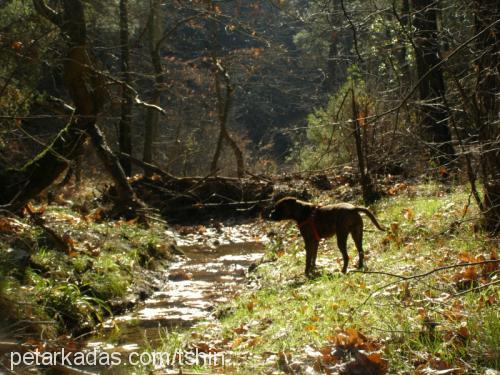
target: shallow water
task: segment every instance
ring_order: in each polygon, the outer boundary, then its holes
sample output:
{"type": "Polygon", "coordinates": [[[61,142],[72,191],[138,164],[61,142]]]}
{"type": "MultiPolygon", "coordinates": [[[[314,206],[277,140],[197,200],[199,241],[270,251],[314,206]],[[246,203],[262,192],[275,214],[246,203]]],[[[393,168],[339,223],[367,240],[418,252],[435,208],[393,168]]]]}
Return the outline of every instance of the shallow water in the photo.
{"type": "Polygon", "coordinates": [[[172,264],[167,271],[169,280],[164,286],[130,312],[113,318],[105,322],[99,335],[92,338],[87,342],[87,347],[116,352],[133,352],[146,345],[154,347],[161,339],[162,333],[190,326],[201,320],[212,319],[211,314],[216,305],[230,300],[245,286],[248,267],[263,256],[265,238],[256,236],[248,227],[243,226],[240,228],[228,227],[212,233],[203,228],[203,233],[187,234],[177,241],[184,255],[172,264]]]}

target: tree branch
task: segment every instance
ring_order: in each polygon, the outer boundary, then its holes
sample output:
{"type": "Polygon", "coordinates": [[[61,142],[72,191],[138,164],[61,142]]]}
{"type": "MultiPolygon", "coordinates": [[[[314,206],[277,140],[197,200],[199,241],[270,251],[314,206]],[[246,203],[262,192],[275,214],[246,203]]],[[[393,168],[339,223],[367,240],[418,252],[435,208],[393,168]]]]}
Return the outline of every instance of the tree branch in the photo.
{"type": "Polygon", "coordinates": [[[62,15],[51,8],[46,4],[45,0],[33,0],[33,4],[36,11],[41,15],[57,26],[60,27],[62,26],[62,15]]]}
{"type": "Polygon", "coordinates": [[[345,1],[341,0],[341,4],[342,10],[344,15],[351,27],[353,33],[354,45],[356,53],[360,62],[363,62],[363,60],[360,53],[358,49],[358,44],[357,31],[355,26],[348,14],[345,7],[344,2],[345,1]]]}
{"type": "MultiPolygon", "coordinates": [[[[474,266],[488,264],[496,264],[500,263],[500,260],[495,259],[493,260],[487,260],[478,262],[462,263],[439,267],[423,273],[415,275],[407,276],[389,273],[378,271],[358,271],[362,273],[373,274],[381,274],[399,278],[399,279],[383,285],[373,291],[366,297],[364,301],[359,304],[353,311],[358,310],[363,306],[377,293],[393,285],[395,285],[403,281],[405,281],[423,278],[437,272],[450,269],[464,267],[474,266]]],[[[488,284],[495,285],[494,283],[488,284]]]]}
{"type": "Polygon", "coordinates": [[[500,18],[492,23],[476,34],[474,35],[458,46],[448,55],[441,60],[441,61],[430,68],[415,84],[409,92],[401,101],[398,105],[394,107],[383,112],[383,113],[365,117],[366,125],[368,125],[387,115],[397,111],[406,103],[415,92],[423,81],[436,69],[447,63],[452,57],[469,44],[475,40],[494,26],[500,22],[500,18]]]}

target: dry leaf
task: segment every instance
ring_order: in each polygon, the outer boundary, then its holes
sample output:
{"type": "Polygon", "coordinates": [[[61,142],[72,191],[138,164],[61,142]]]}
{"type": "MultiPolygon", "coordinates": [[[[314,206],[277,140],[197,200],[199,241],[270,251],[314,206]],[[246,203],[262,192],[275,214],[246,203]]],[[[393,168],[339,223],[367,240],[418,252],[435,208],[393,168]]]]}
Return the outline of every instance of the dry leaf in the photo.
{"type": "Polygon", "coordinates": [[[412,208],[407,208],[403,210],[404,212],[403,216],[404,216],[406,220],[410,221],[410,222],[414,220],[415,214],[412,208]]]}

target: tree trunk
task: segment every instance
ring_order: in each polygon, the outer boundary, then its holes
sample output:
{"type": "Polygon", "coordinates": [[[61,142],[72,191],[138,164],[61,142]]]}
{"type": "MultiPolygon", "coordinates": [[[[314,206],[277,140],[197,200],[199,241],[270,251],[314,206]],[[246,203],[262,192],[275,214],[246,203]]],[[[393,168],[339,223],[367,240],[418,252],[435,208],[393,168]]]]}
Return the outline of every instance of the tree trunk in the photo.
{"type": "Polygon", "coordinates": [[[329,46],[327,65],[327,76],[325,80],[325,86],[329,92],[334,93],[343,85],[347,77],[347,71],[349,64],[345,55],[343,56],[351,47],[349,39],[350,37],[342,26],[342,18],[336,13],[342,10],[341,8],[340,0],[335,0],[331,2],[331,11],[329,15],[329,22],[331,26],[331,32],[329,46]]]}
{"type": "MultiPolygon", "coordinates": [[[[133,210],[138,207],[137,203],[138,201],[132,188],[128,182],[117,156],[112,152],[107,143],[104,135],[97,125],[98,124],[94,124],[87,129],[87,132],[90,136],[93,144],[101,161],[106,169],[113,177],[120,204],[130,205],[133,210]]],[[[126,207],[127,211],[130,207],[126,207]]]]}
{"type": "MultiPolygon", "coordinates": [[[[477,38],[475,47],[477,59],[477,74],[476,99],[479,109],[478,134],[481,147],[480,164],[480,174],[484,189],[483,215],[485,227],[492,232],[498,233],[500,229],[500,136],[498,122],[499,105],[496,97],[500,83],[498,75],[498,69],[500,45],[499,39],[500,33],[500,27],[498,23],[494,29],[484,32],[477,38]]],[[[500,14],[498,0],[474,0],[474,10],[476,33],[480,32],[497,20],[500,14]]]]}
{"type": "Polygon", "coordinates": [[[3,188],[0,194],[0,204],[14,211],[20,209],[31,199],[50,187],[57,178],[67,169],[69,162],[80,155],[82,146],[90,133],[102,159],[106,161],[105,165],[117,184],[118,195],[129,207],[136,208],[142,206],[131,189],[116,159],[113,162],[112,153],[106,148],[102,147],[104,141],[96,132],[95,122],[103,99],[103,82],[95,74],[91,68],[91,62],[86,51],[86,31],[84,9],[80,0],[63,0],[63,10],[59,13],[48,7],[43,0],[33,0],[34,6],[38,13],[60,28],[68,44],[68,52],[64,67],[64,79],[75,107],[70,123],[61,131],[49,147],[43,151],[19,170],[5,169],[0,171],[0,184],[3,188]]]}
{"type": "Polygon", "coordinates": [[[83,6],[79,0],[63,0],[63,11],[59,13],[48,7],[43,0],[33,0],[34,7],[38,13],[60,28],[68,44],[68,51],[64,66],[64,80],[75,106],[75,110],[70,122],[57,136],[50,146],[18,170],[8,169],[0,172],[0,181],[3,188],[0,194],[0,203],[15,211],[21,208],[31,199],[46,190],[69,167],[69,161],[75,158],[80,152],[82,146],[86,139],[85,130],[95,123],[99,107],[99,87],[89,68],[90,60],[86,51],[86,30],[83,6]]]}
{"type": "Polygon", "coordinates": [[[430,70],[440,62],[436,12],[437,0],[412,0],[413,9],[415,13],[413,24],[415,30],[413,41],[415,51],[418,79],[422,79],[419,86],[420,99],[422,103],[420,110],[423,135],[430,144],[432,159],[440,166],[451,166],[455,158],[455,153],[448,124],[448,111],[443,100],[445,93],[445,85],[442,71],[440,67],[430,70]]]}
{"type": "Polygon", "coordinates": [[[241,151],[237,144],[230,135],[227,129],[227,123],[229,119],[229,113],[232,105],[233,95],[233,88],[230,82],[230,80],[225,69],[214,57],[213,60],[217,70],[215,74],[215,84],[220,131],[214,155],[212,160],[210,172],[214,175],[217,171],[217,167],[223,145],[223,141],[226,140],[230,146],[236,159],[237,171],[237,176],[241,178],[244,176],[244,159],[241,151]],[[224,77],[226,91],[225,98],[222,97],[221,82],[220,77],[224,77]]]}
{"type": "MultiPolygon", "coordinates": [[[[128,9],[127,0],[120,0],[119,6],[120,10],[120,33],[121,55],[121,78],[123,82],[122,89],[121,117],[119,125],[119,148],[121,153],[132,155],[132,137],[131,133],[132,117],[132,110],[133,100],[131,92],[127,87],[131,85],[130,66],[129,37],[128,22],[128,9]]],[[[132,171],[132,166],[130,160],[125,158],[121,158],[120,163],[126,175],[131,177],[132,171]]]]}
{"type": "MultiPolygon", "coordinates": [[[[399,34],[397,39],[396,50],[395,55],[398,62],[401,78],[400,82],[404,88],[410,86],[411,79],[411,75],[409,65],[407,58],[407,49],[405,43],[406,39],[403,34],[399,34]]],[[[399,22],[404,34],[407,35],[409,28],[410,30],[409,19],[409,0],[401,0],[401,14],[398,18],[399,22]]],[[[396,8],[393,12],[397,12],[396,8]]]]}
{"type": "Polygon", "coordinates": [[[360,176],[360,183],[361,183],[363,199],[365,204],[368,205],[380,198],[380,196],[375,189],[366,166],[363,149],[361,132],[359,120],[359,113],[355,97],[354,84],[351,88],[352,102],[352,113],[353,133],[355,138],[355,142],[360,176]]]}
{"type": "MultiPolygon", "coordinates": [[[[150,12],[148,24],[149,30],[149,45],[151,60],[153,66],[155,78],[155,83],[153,87],[152,100],[152,104],[160,106],[161,90],[163,83],[163,69],[161,64],[160,51],[161,9],[161,0],[150,0],[150,12]]],[[[157,136],[158,132],[158,127],[159,115],[157,110],[150,108],[149,107],[146,120],[144,144],[143,157],[143,161],[149,164],[153,163],[155,151],[154,148],[154,140],[157,136]]],[[[143,172],[147,175],[151,175],[151,170],[146,168],[143,172]]]]}

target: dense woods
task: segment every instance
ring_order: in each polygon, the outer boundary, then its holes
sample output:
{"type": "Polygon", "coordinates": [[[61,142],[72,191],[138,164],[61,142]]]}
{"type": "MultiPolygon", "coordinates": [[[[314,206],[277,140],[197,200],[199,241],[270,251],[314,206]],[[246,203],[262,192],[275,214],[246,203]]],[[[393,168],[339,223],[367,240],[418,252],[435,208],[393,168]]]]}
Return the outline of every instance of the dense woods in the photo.
{"type": "MultiPolygon", "coordinates": [[[[128,288],[101,290],[97,281],[77,279],[99,264],[92,252],[104,250],[104,242],[93,244],[71,231],[89,232],[105,241],[105,222],[115,223],[137,234],[108,234],[124,248],[142,249],[124,257],[128,274],[133,275],[136,262],[143,268],[153,259],[167,267],[172,239],[166,239],[163,227],[174,223],[198,225],[202,238],[210,224],[219,231],[219,221],[265,217],[273,201],[288,194],[311,200],[347,200],[375,208],[388,220],[397,221],[389,212],[397,207],[407,221],[417,226],[413,203],[396,201],[399,194],[420,198],[418,186],[439,185],[440,197],[464,208],[441,233],[422,238],[418,228],[405,237],[394,222],[380,246],[402,250],[408,243],[434,241],[439,235],[461,232],[478,243],[457,246],[460,261],[479,268],[462,277],[458,293],[475,287],[498,299],[496,251],[500,226],[500,168],[499,83],[500,11],[497,0],[226,0],[146,0],[2,0],[0,4],[0,257],[0,308],[8,305],[6,317],[0,319],[0,353],[6,353],[1,342],[20,342],[9,328],[18,321],[53,320],[64,323],[51,334],[81,334],[111,314],[127,309],[122,305],[114,310],[108,302],[128,288]],[[49,311],[35,318],[11,301],[17,289],[34,282],[30,273],[42,274],[53,267],[38,260],[41,249],[57,248],[69,258],[67,280],[74,282],[92,312],[85,316],[76,306],[66,314],[81,317],[74,321],[49,311]],[[72,215],[84,217],[85,227],[59,227],[51,212],[60,206],[69,207],[72,215]],[[74,266],[75,242],[86,243],[90,266],[74,266]],[[19,246],[29,252],[19,272],[6,260],[19,246]],[[39,237],[50,238],[41,245],[39,237]]],[[[349,351],[364,350],[343,373],[331,366],[335,355],[318,348],[323,364],[311,366],[317,373],[378,374],[388,373],[386,359],[364,355],[381,349],[370,339],[337,323],[347,339],[331,338],[327,346],[349,351]]],[[[476,353],[459,363],[451,359],[440,367],[428,358],[408,367],[391,358],[388,363],[405,373],[480,373],[478,369],[499,367],[487,352],[481,360],[476,353]]],[[[270,237],[273,261],[282,261],[282,246],[293,248],[286,229],[282,237],[270,237]]],[[[275,354],[278,372],[303,373],[292,366],[285,347],[275,354]]],[[[418,311],[430,347],[434,331],[427,308],[418,311]]],[[[426,264],[433,268],[453,265],[455,253],[439,262],[426,264]]],[[[236,307],[254,311],[256,294],[236,307]]],[[[262,289],[272,286],[271,273],[262,276],[262,289]]],[[[441,222],[431,215],[423,226],[441,222]]],[[[464,343],[473,334],[460,330],[464,343]]],[[[405,275],[400,279],[409,284],[415,275],[405,275]]],[[[64,302],[52,309],[63,311],[64,302]]],[[[31,327],[22,332],[40,333],[31,327]]],[[[482,303],[495,308],[496,301],[482,303]]],[[[241,325],[240,332],[252,329],[241,325]]]]}
{"type": "Polygon", "coordinates": [[[125,199],[132,199],[114,159],[118,157],[121,168],[127,177],[141,172],[140,166],[133,167],[127,154],[175,175],[232,175],[240,177],[250,174],[285,172],[323,173],[352,163],[358,171],[367,203],[377,196],[371,180],[384,173],[449,179],[466,178],[474,187],[474,195],[490,230],[498,230],[498,180],[497,87],[496,62],[498,20],[495,2],[472,2],[399,1],[366,2],[328,1],[300,2],[132,2],[107,3],[74,1],[50,2],[5,1],[2,5],[2,179],[5,187],[1,204],[18,208],[47,188],[71,165],[71,172],[108,170],[125,199]],[[91,157],[94,153],[102,160],[99,164],[91,157]],[[93,140],[84,145],[87,136],[93,140]]]}

